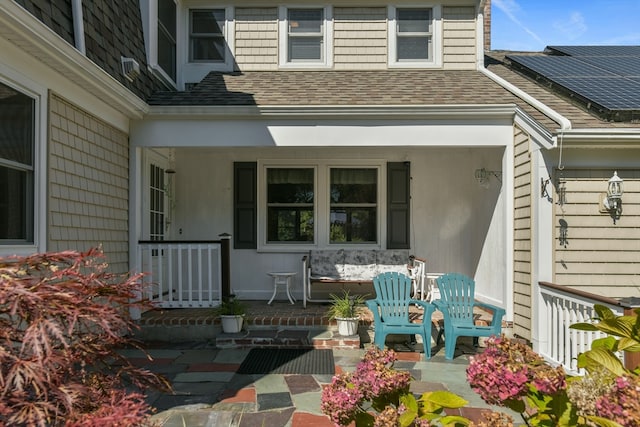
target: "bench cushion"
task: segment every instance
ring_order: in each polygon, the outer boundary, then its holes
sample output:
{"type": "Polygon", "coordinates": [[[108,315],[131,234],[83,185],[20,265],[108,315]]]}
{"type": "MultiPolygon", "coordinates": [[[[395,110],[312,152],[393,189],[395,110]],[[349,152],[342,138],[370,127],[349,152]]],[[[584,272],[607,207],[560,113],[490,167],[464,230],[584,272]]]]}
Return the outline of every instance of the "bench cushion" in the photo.
{"type": "Polygon", "coordinates": [[[314,250],[310,251],[310,255],[311,277],[315,279],[320,279],[322,278],[338,280],[342,277],[344,269],[344,252],[341,248],[337,250],[314,250]]]}
{"type": "Polygon", "coordinates": [[[349,281],[356,281],[360,280],[365,281],[372,281],[376,273],[376,255],[375,251],[369,250],[346,250],[345,253],[342,279],[349,281]]]}
{"type": "Polygon", "coordinates": [[[377,274],[388,272],[400,272],[408,275],[407,264],[409,257],[409,250],[385,250],[337,249],[335,250],[312,250],[309,255],[310,279],[315,280],[343,281],[350,282],[366,281],[370,283],[377,274]]]}
{"type": "Polygon", "coordinates": [[[407,264],[409,259],[409,255],[408,250],[384,250],[382,251],[376,251],[376,264],[377,270],[375,274],[390,272],[399,272],[404,274],[408,274],[407,264]]]}

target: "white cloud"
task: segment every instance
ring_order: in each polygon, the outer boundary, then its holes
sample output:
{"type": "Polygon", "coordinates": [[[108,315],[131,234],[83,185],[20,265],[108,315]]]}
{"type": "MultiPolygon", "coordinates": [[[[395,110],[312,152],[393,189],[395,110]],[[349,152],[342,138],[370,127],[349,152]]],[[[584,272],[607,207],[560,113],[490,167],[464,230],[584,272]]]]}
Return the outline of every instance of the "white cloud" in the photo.
{"type": "Polygon", "coordinates": [[[494,6],[501,10],[508,18],[510,20],[528,34],[534,39],[541,44],[544,45],[545,43],[543,39],[521,22],[516,15],[521,9],[520,5],[514,0],[492,0],[492,6],[494,6]]]}
{"type": "Polygon", "coordinates": [[[586,23],[583,15],[579,12],[572,12],[569,17],[569,18],[561,21],[557,20],[553,23],[553,27],[562,34],[570,40],[575,40],[577,39],[587,32],[588,27],[586,23]]]}

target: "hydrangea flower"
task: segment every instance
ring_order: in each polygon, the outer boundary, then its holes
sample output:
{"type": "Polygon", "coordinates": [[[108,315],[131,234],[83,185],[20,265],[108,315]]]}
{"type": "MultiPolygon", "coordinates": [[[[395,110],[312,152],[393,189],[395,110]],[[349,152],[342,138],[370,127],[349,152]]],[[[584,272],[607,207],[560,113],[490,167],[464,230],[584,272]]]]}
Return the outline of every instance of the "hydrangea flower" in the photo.
{"type": "Polygon", "coordinates": [[[633,375],[626,375],[616,378],[609,392],[596,400],[596,411],[597,415],[616,422],[625,427],[635,427],[640,426],[640,377],[633,375]]]}

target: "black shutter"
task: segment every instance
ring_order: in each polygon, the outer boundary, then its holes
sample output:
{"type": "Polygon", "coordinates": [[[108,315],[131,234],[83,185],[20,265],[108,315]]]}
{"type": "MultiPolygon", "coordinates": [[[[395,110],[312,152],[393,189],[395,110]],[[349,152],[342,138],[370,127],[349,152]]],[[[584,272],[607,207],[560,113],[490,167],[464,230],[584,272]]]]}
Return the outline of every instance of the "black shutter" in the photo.
{"type": "Polygon", "coordinates": [[[410,162],[389,162],[387,165],[387,249],[410,249],[410,162]]]}
{"type": "Polygon", "coordinates": [[[257,162],[234,162],[234,233],[233,240],[235,249],[257,249],[257,162]]]}

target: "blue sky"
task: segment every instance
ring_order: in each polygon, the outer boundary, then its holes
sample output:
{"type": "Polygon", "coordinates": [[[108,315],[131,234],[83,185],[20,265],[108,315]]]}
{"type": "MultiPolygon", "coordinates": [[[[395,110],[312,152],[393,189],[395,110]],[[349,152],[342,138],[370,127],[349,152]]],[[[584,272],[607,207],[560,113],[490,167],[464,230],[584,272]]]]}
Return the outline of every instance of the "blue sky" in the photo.
{"type": "Polygon", "coordinates": [[[542,51],[548,45],[640,45],[640,0],[492,0],[492,50],[542,51]]]}

